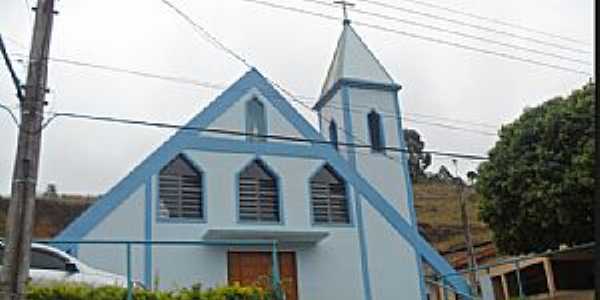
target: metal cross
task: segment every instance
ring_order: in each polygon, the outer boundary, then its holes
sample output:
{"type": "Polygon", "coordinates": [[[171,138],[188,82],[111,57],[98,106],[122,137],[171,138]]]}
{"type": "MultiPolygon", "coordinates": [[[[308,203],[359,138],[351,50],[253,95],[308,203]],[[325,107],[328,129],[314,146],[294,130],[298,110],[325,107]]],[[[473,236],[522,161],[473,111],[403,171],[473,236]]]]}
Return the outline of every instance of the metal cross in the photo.
{"type": "Polygon", "coordinates": [[[337,0],[332,3],[336,4],[341,5],[343,11],[343,15],[344,23],[349,22],[347,11],[347,8],[355,6],[355,4],[344,0],[337,0]]]}

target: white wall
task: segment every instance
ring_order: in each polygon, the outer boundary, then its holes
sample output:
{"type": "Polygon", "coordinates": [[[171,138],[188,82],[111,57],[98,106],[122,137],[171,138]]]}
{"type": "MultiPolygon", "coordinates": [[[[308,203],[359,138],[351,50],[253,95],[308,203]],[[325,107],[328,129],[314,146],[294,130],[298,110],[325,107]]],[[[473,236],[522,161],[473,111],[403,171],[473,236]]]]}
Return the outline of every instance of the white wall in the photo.
{"type": "MultiPolygon", "coordinates": [[[[143,184],[125,201],[113,211],[101,222],[86,235],[83,239],[88,240],[100,239],[123,240],[144,240],[144,225],[145,189],[143,184]]],[[[84,262],[94,267],[126,276],[126,245],[97,245],[83,244],[79,246],[78,257],[84,262]]],[[[144,264],[144,253],[143,246],[132,246],[132,273],[134,280],[141,281],[143,278],[144,264]]]]}
{"type": "MultiPolygon", "coordinates": [[[[154,240],[201,240],[207,229],[230,229],[234,228],[276,230],[328,231],[330,235],[314,247],[300,247],[284,246],[284,250],[296,250],[298,277],[298,288],[300,299],[363,299],[363,281],[361,267],[361,257],[354,208],[354,199],[349,199],[353,226],[312,226],[310,211],[309,178],[325,162],[321,160],[273,156],[260,156],[261,160],[278,176],[283,215],[281,224],[267,225],[243,224],[237,223],[236,204],[237,192],[236,175],[250,162],[257,157],[253,154],[238,154],[184,150],[185,154],[201,169],[205,178],[205,203],[207,211],[205,223],[167,223],[157,221],[157,175],[152,178],[151,226],[154,240]]],[[[374,299],[395,299],[399,295],[418,295],[418,281],[414,251],[363,199],[363,213],[370,271],[370,276],[374,299]]],[[[152,265],[153,281],[158,281],[162,289],[188,286],[195,283],[202,283],[205,287],[227,283],[227,250],[270,250],[255,248],[194,246],[155,246],[152,252],[152,265]]],[[[121,205],[116,209],[84,238],[105,239],[144,239],[144,186],[142,185],[121,205]]],[[[409,214],[406,204],[406,193],[400,165],[389,161],[379,155],[357,155],[357,166],[367,179],[408,218],[409,214]]],[[[83,260],[107,270],[125,274],[125,252],[113,246],[95,246],[81,246],[79,253],[83,260]]],[[[245,101],[239,101],[212,124],[209,128],[245,129],[245,101]]],[[[270,134],[299,135],[297,131],[265,100],[270,134]]],[[[351,97],[372,98],[380,110],[393,111],[392,103],[388,94],[360,95],[361,91],[351,90],[351,97]]],[[[323,113],[327,119],[334,118],[339,126],[338,137],[340,142],[346,141],[342,110],[324,108],[323,113]]],[[[139,280],[143,279],[144,263],[143,247],[134,248],[134,279],[139,280]]],[[[396,123],[384,118],[387,145],[397,145],[396,123]]],[[[360,137],[366,135],[366,114],[352,114],[356,134],[360,137]]],[[[338,93],[329,103],[342,107],[341,98],[338,93]]],[[[328,136],[328,122],[323,122],[323,135],[328,136]]],[[[245,98],[249,99],[257,94],[250,93],[245,98]]]]}
{"type": "MultiPolygon", "coordinates": [[[[245,116],[246,108],[246,103],[254,98],[258,99],[264,106],[266,114],[267,130],[267,135],[280,135],[296,137],[303,137],[296,128],[285,119],[269,101],[265,99],[263,95],[256,88],[252,88],[226,111],[215,119],[208,127],[214,129],[225,129],[243,132],[246,132],[246,120],[245,116]]],[[[247,138],[243,136],[235,136],[229,135],[225,136],[217,133],[201,133],[201,135],[223,138],[242,140],[247,138]]],[[[282,142],[279,140],[269,140],[272,142],[282,142]]]]}
{"type": "MultiPolygon", "coordinates": [[[[393,205],[406,220],[410,222],[410,209],[408,205],[406,180],[403,170],[402,156],[400,152],[386,151],[385,156],[381,153],[374,153],[369,149],[359,149],[356,158],[358,171],[364,177],[376,188],[381,195],[393,205]]],[[[356,111],[351,112],[353,133],[356,143],[370,144],[368,129],[367,115],[371,108],[383,115],[395,112],[394,102],[395,98],[393,92],[380,91],[351,88],[349,90],[350,107],[356,111]]],[[[386,147],[401,147],[398,135],[397,118],[382,118],[386,147]]]]}

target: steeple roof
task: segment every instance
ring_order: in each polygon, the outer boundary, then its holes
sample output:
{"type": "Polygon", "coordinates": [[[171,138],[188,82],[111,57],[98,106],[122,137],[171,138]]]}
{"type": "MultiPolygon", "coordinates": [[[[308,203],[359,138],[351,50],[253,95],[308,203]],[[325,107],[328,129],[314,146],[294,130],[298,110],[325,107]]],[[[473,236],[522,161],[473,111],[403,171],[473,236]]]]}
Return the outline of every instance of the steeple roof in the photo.
{"type": "Polygon", "coordinates": [[[331,63],[320,94],[323,95],[340,79],[353,79],[362,80],[375,83],[389,84],[394,85],[394,81],[381,64],[360,38],[348,21],[346,21],[342,32],[337,44],[333,59],[331,63]]]}

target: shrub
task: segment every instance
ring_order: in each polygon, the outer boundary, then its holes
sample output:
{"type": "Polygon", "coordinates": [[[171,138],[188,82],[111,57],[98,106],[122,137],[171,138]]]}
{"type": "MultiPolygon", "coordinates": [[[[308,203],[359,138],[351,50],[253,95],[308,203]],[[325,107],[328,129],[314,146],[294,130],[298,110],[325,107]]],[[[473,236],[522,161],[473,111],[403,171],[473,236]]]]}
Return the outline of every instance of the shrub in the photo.
{"type": "MultiPolygon", "coordinates": [[[[257,286],[242,286],[237,285],[223,286],[202,290],[200,285],[196,285],[191,288],[186,288],[175,291],[151,291],[138,289],[134,290],[133,299],[138,300],[273,300],[272,293],[269,291],[257,286]]],[[[69,283],[58,283],[35,284],[29,285],[27,291],[27,300],[127,300],[127,289],[113,286],[94,287],[85,284],[69,283]]]]}

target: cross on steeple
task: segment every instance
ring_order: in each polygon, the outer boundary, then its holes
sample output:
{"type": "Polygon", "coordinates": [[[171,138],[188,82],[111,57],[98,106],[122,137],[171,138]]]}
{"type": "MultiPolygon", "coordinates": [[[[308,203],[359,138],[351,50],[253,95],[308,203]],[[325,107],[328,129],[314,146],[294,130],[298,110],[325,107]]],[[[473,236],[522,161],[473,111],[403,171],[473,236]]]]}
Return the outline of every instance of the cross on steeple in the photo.
{"type": "Polygon", "coordinates": [[[333,4],[337,4],[341,6],[343,11],[343,23],[345,24],[349,24],[350,22],[350,20],[348,18],[347,8],[355,6],[355,4],[347,1],[345,0],[337,0],[333,2],[335,3],[333,4]]]}

